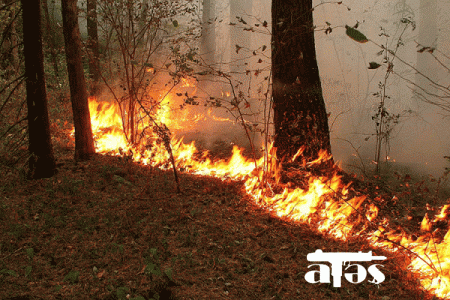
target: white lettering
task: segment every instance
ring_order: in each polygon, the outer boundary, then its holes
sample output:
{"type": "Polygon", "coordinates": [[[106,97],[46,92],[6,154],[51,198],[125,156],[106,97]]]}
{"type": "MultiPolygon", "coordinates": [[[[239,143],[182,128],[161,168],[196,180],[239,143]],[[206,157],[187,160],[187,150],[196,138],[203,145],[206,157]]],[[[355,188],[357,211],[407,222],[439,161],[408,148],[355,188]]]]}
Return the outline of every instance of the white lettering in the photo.
{"type": "Polygon", "coordinates": [[[360,283],[366,279],[367,273],[366,269],[361,265],[357,264],[350,264],[344,269],[347,270],[355,265],[357,269],[356,272],[357,273],[345,273],[344,275],[347,280],[348,281],[354,284],[356,284],[360,283]]]}
{"type": "Polygon", "coordinates": [[[324,283],[330,283],[330,267],[326,265],[322,264],[314,264],[307,267],[309,268],[313,266],[319,266],[319,270],[310,271],[305,274],[305,280],[310,283],[319,283],[317,282],[324,283]],[[320,275],[319,276],[319,280],[316,280],[316,274],[320,275]]]}
{"type": "Polygon", "coordinates": [[[373,278],[373,280],[369,280],[369,282],[374,284],[378,284],[382,283],[385,279],[385,275],[376,267],[379,266],[383,267],[383,265],[375,264],[376,265],[371,265],[368,269],[368,270],[370,274],[373,278]]]}

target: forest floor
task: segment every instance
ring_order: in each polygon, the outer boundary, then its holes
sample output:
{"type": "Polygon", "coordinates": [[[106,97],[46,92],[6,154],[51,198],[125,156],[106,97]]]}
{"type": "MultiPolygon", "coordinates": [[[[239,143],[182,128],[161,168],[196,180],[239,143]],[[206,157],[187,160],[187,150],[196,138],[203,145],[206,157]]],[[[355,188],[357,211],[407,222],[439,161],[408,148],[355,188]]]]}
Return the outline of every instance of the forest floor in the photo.
{"type": "MultiPolygon", "coordinates": [[[[132,162],[125,158],[96,155],[89,161],[76,163],[73,159],[73,139],[67,135],[72,126],[70,120],[58,119],[69,115],[70,101],[52,102],[50,109],[52,134],[59,171],[53,178],[28,181],[22,169],[0,166],[0,299],[133,299],[137,300],[162,299],[357,299],[434,299],[432,295],[421,288],[417,277],[408,271],[411,253],[400,251],[393,253],[371,248],[363,236],[355,236],[345,241],[338,241],[319,233],[312,225],[296,223],[276,217],[269,211],[259,206],[246,194],[242,183],[180,172],[181,193],[177,193],[172,173],[132,162]],[[310,284],[304,278],[310,264],[305,257],[318,249],[328,252],[364,252],[373,251],[373,255],[385,255],[388,259],[382,262],[385,281],[378,285],[369,283],[368,278],[360,284],[352,284],[343,279],[341,289],[327,283],[310,284]]],[[[407,176],[400,178],[391,186],[358,181],[354,187],[372,199],[402,199],[384,203],[380,213],[395,226],[399,225],[411,235],[418,231],[425,212],[433,211],[424,205],[431,200],[437,208],[441,204],[436,201],[432,189],[422,182],[414,185],[407,176]]]]}
{"type": "Polygon", "coordinates": [[[363,238],[357,236],[345,241],[337,241],[320,234],[307,224],[298,224],[274,217],[269,211],[259,207],[244,193],[242,183],[180,173],[182,192],[177,194],[172,173],[134,163],[122,158],[97,155],[90,161],[75,163],[73,159],[73,148],[55,145],[60,170],[53,178],[29,181],[19,172],[2,168],[0,180],[0,299],[241,299],[433,299],[432,295],[422,290],[417,278],[406,269],[410,260],[405,252],[386,253],[378,249],[372,249],[363,238]],[[328,252],[341,252],[374,251],[373,255],[383,255],[389,258],[382,262],[385,281],[378,285],[370,283],[366,280],[359,284],[352,284],[343,279],[341,288],[334,288],[331,283],[309,284],[304,277],[311,263],[306,260],[306,255],[319,249],[328,252]]]}

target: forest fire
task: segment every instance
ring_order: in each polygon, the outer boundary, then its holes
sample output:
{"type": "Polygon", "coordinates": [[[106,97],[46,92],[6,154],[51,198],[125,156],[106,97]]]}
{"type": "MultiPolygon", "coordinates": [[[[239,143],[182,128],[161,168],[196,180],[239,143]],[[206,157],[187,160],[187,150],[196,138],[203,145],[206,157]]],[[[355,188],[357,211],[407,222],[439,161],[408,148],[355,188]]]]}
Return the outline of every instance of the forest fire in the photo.
{"type": "MultiPolygon", "coordinates": [[[[450,205],[445,206],[440,213],[431,222],[426,215],[421,226],[424,235],[416,239],[401,231],[389,231],[387,221],[377,219],[379,211],[378,207],[367,201],[367,196],[351,196],[350,184],[344,184],[340,176],[335,173],[330,176],[316,176],[304,169],[293,171],[293,176],[301,177],[303,182],[299,188],[289,183],[281,182],[278,168],[272,149],[268,149],[268,159],[260,158],[256,162],[243,156],[241,149],[235,146],[231,157],[227,160],[214,160],[209,157],[207,152],[199,154],[194,143],[185,144],[182,139],[176,139],[172,137],[170,141],[176,168],[189,173],[213,176],[223,179],[244,180],[245,190],[259,205],[268,209],[281,218],[313,224],[322,232],[343,240],[351,236],[364,234],[372,245],[392,252],[401,251],[401,248],[408,249],[408,253],[413,254],[410,270],[419,275],[423,287],[441,297],[450,296],[450,260],[448,246],[450,239],[450,233],[447,233],[442,241],[438,243],[431,232],[434,224],[446,220],[450,205]],[[377,223],[378,230],[368,229],[375,228],[377,223]]],[[[114,103],[100,102],[91,97],[89,105],[94,136],[98,153],[107,153],[115,155],[127,155],[137,162],[165,169],[171,169],[170,156],[156,134],[139,145],[130,146],[124,133],[118,105],[114,103]]],[[[168,123],[169,129],[182,127],[179,122],[187,121],[180,119],[172,119],[170,110],[161,109],[163,116],[161,120],[168,123]]],[[[206,118],[215,119],[209,114],[203,116],[197,115],[189,121],[194,126],[196,121],[206,118]]],[[[308,166],[330,158],[324,152],[318,160],[308,164],[308,166]]],[[[302,155],[300,150],[296,155],[302,155]]]]}

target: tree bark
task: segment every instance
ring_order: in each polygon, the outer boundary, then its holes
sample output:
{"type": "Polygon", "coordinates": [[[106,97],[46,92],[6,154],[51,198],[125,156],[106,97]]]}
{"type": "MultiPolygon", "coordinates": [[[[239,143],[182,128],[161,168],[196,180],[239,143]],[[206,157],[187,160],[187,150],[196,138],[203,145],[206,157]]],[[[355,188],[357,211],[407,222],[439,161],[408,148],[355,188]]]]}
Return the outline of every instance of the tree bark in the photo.
{"type": "Polygon", "coordinates": [[[300,148],[304,147],[303,154],[296,158],[295,162],[301,162],[302,160],[311,161],[318,158],[320,149],[326,150],[331,155],[331,149],[327,116],[316,59],[312,10],[312,1],[284,0],[272,0],[272,60],[273,94],[274,124],[275,134],[274,145],[277,149],[277,157],[286,161],[291,160],[300,148]]]}
{"type": "Polygon", "coordinates": [[[32,179],[47,178],[53,176],[56,172],[56,167],[51,138],[49,121],[47,103],[43,57],[41,24],[40,5],[40,0],[35,1],[22,0],[23,18],[23,39],[24,45],[25,67],[26,87],[28,114],[29,150],[30,154],[29,165],[29,172],[28,177],[32,179]]]}
{"type": "Polygon", "coordinates": [[[95,95],[99,94],[99,83],[101,78],[99,60],[99,45],[98,32],[97,9],[97,0],[87,0],[87,28],[88,38],[89,60],[89,71],[90,75],[93,80],[93,84],[90,90],[91,95],[95,95]]]}
{"type": "Polygon", "coordinates": [[[63,29],[65,44],[65,49],[71,96],[75,133],[75,160],[85,160],[89,159],[91,155],[95,153],[94,143],[93,139],[88,102],[88,96],[82,63],[81,38],[78,23],[78,19],[77,0],[62,0],[63,29]]]}

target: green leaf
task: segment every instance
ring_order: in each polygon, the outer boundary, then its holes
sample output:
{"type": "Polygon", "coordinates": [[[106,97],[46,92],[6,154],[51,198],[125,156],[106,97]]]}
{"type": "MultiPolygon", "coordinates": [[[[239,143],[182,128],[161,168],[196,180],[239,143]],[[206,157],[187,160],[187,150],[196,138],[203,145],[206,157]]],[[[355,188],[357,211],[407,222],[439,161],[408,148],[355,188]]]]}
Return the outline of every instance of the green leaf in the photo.
{"type": "Polygon", "coordinates": [[[369,65],[368,69],[376,69],[380,67],[381,65],[375,62],[370,62],[369,65]]]}
{"type": "Polygon", "coordinates": [[[127,299],[128,289],[127,287],[118,287],[116,291],[116,293],[117,297],[121,300],[125,300],[127,299]]]}
{"type": "Polygon", "coordinates": [[[144,62],[144,66],[151,68],[153,68],[153,64],[151,63],[146,62],[145,64],[144,62]]]}
{"type": "Polygon", "coordinates": [[[179,25],[179,24],[177,20],[173,20],[172,23],[174,27],[178,27],[179,25]]]}
{"type": "Polygon", "coordinates": [[[78,271],[71,270],[64,278],[63,281],[67,281],[73,284],[74,283],[76,283],[78,281],[80,272],[78,271]]]}
{"type": "Polygon", "coordinates": [[[1,269],[3,270],[0,270],[0,274],[8,275],[16,277],[18,277],[18,276],[14,270],[5,269],[1,269]]]}
{"type": "Polygon", "coordinates": [[[132,183],[128,181],[122,177],[117,175],[115,175],[114,174],[113,179],[119,183],[124,184],[130,186],[132,186],[132,183]]]}
{"type": "Polygon", "coordinates": [[[26,253],[30,260],[34,257],[34,249],[32,248],[27,248],[26,251],[26,253]]]}
{"type": "Polygon", "coordinates": [[[30,266],[26,266],[25,269],[25,277],[28,277],[32,271],[32,267],[30,266]]]}
{"type": "Polygon", "coordinates": [[[171,280],[172,280],[172,269],[170,268],[168,268],[164,270],[165,275],[171,280]]]}
{"type": "Polygon", "coordinates": [[[151,263],[148,263],[145,269],[145,273],[149,274],[153,274],[159,276],[163,275],[162,274],[158,266],[157,265],[150,262],[151,263]]]}
{"type": "Polygon", "coordinates": [[[357,42],[361,43],[365,43],[369,41],[368,40],[367,37],[358,30],[347,25],[345,26],[346,30],[346,33],[349,37],[357,42]]]}
{"type": "Polygon", "coordinates": [[[157,253],[157,248],[150,248],[149,251],[152,255],[153,256],[155,256],[157,253]]]}
{"type": "Polygon", "coordinates": [[[112,243],[113,247],[114,246],[111,250],[111,252],[115,253],[118,252],[123,253],[124,251],[124,245],[115,243],[112,243]]]}

